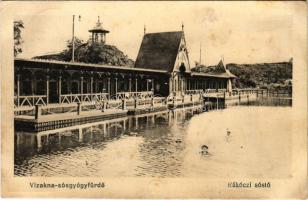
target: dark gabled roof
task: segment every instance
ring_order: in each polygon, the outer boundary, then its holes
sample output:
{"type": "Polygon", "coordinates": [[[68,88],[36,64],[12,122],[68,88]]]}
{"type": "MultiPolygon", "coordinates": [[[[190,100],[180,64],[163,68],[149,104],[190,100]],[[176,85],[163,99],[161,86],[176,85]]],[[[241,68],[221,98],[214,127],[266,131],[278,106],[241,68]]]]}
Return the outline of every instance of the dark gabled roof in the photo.
{"type": "Polygon", "coordinates": [[[142,68],[160,70],[166,70],[170,72],[172,71],[175,63],[178,52],[179,47],[183,34],[182,30],[177,32],[167,32],[153,33],[145,34],[135,63],[135,68],[142,68]]]}

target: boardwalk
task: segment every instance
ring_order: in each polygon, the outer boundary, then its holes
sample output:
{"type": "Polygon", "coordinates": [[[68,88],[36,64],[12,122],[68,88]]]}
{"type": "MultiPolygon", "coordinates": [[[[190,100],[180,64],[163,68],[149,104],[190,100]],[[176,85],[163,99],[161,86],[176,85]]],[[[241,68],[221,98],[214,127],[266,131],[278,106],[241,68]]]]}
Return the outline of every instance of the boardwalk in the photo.
{"type": "Polygon", "coordinates": [[[169,109],[184,108],[188,107],[189,108],[201,107],[204,111],[215,109],[224,108],[225,106],[253,101],[259,96],[263,96],[268,94],[264,90],[248,89],[246,90],[236,90],[232,92],[218,91],[213,91],[213,90],[205,92],[201,91],[191,91],[187,94],[173,94],[165,98],[161,97],[151,97],[135,98],[125,95],[119,95],[119,99],[108,99],[99,101],[78,103],[60,104],[40,105],[24,107],[19,107],[15,109],[15,126],[16,130],[32,131],[36,132],[39,131],[50,130],[83,124],[119,118],[129,115],[137,115],[165,111],[169,109]]]}

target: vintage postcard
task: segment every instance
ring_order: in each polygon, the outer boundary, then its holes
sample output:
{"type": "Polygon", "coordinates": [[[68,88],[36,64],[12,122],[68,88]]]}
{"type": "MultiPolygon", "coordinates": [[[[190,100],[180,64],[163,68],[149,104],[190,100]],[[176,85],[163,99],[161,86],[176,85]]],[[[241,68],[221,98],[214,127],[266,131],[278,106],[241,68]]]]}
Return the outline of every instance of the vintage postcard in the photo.
{"type": "Polygon", "coordinates": [[[226,1],[147,1],[89,1],[11,2],[7,1],[0,4],[1,109],[2,197],[41,197],[160,198],[306,198],[307,182],[307,5],[305,1],[250,1],[246,2],[226,1]]]}

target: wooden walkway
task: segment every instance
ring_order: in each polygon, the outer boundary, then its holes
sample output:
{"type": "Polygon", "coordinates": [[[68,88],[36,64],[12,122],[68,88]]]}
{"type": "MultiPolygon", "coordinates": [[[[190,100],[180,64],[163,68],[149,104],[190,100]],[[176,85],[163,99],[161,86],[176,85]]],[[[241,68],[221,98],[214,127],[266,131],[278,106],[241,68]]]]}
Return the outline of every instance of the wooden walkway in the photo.
{"type": "Polygon", "coordinates": [[[119,109],[115,110],[107,110],[104,112],[98,110],[96,111],[90,111],[84,112],[77,116],[76,113],[64,113],[60,114],[44,115],[40,116],[40,118],[36,119],[32,116],[28,116],[24,115],[16,116],[14,120],[16,130],[35,132],[50,130],[83,124],[113,119],[127,116],[127,110],[122,110],[119,109]]]}
{"type": "Polygon", "coordinates": [[[36,119],[35,118],[34,116],[24,115],[20,115],[15,117],[15,120],[22,121],[34,122],[39,123],[52,121],[56,120],[60,120],[77,119],[88,117],[103,116],[109,116],[119,114],[126,114],[128,110],[114,109],[111,110],[111,109],[103,112],[99,110],[87,111],[82,112],[80,115],[76,115],[76,113],[58,113],[47,115],[41,115],[40,118],[36,119]]]}
{"type": "Polygon", "coordinates": [[[99,102],[69,103],[71,104],[53,104],[42,106],[38,105],[25,109],[21,107],[15,109],[15,129],[22,131],[37,132],[62,128],[72,126],[95,122],[119,118],[129,115],[138,115],[166,111],[170,109],[203,107],[207,110],[210,110],[213,104],[217,104],[217,108],[236,102],[248,102],[255,99],[260,95],[264,96],[264,91],[260,90],[237,90],[239,91],[227,92],[209,92],[180,95],[172,95],[165,98],[160,97],[156,97],[137,99],[126,99],[126,98],[115,100],[106,100],[99,102]]]}

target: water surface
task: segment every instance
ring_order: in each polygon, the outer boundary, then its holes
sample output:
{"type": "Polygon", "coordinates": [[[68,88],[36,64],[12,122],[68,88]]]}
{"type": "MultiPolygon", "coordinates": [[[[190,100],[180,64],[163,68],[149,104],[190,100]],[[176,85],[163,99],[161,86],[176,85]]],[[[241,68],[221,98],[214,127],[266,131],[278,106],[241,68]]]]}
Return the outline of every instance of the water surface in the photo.
{"type": "Polygon", "coordinates": [[[251,101],[249,106],[233,106],[226,109],[200,113],[199,114],[189,109],[182,109],[119,119],[97,123],[51,131],[42,132],[37,134],[19,132],[15,133],[15,162],[14,173],[18,176],[82,176],[115,177],[121,176],[134,177],[213,177],[217,178],[234,177],[271,177],[275,178],[288,176],[290,171],[292,127],[291,121],[286,117],[291,115],[292,107],[255,106],[251,101]],[[209,149],[209,155],[200,154],[202,145],[207,145],[209,149]]]}

